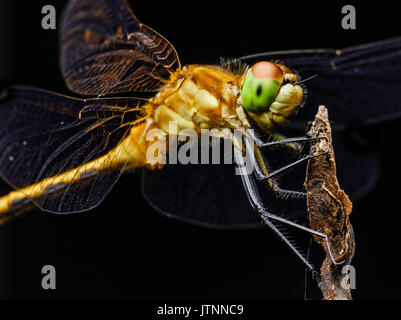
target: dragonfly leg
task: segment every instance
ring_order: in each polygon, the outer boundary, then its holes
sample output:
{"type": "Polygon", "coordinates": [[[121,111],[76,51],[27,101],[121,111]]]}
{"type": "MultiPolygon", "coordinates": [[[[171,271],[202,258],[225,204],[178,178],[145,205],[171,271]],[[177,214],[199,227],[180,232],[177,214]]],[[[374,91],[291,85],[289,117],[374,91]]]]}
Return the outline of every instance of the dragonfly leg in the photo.
{"type": "Polygon", "coordinates": [[[253,161],[253,166],[255,169],[254,174],[257,180],[262,181],[267,181],[269,188],[275,192],[279,196],[285,197],[304,198],[306,197],[306,193],[301,191],[292,190],[286,189],[281,188],[278,183],[273,176],[268,177],[270,174],[268,170],[265,162],[259,149],[256,147],[253,155],[250,160],[253,161]]]}
{"type": "Polygon", "coordinates": [[[311,142],[322,139],[326,139],[328,138],[324,136],[316,137],[298,137],[288,138],[281,135],[280,134],[271,132],[270,135],[276,140],[274,141],[266,142],[262,141],[259,137],[256,136],[252,130],[247,130],[246,133],[254,142],[256,146],[261,147],[267,147],[279,145],[284,145],[296,151],[300,151],[301,150],[301,146],[298,142],[302,143],[311,142]]]}
{"type": "MultiPolygon", "coordinates": [[[[268,212],[263,203],[252,175],[248,174],[244,166],[238,166],[244,187],[249,201],[252,207],[260,216],[266,225],[270,227],[291,249],[314,274],[316,271],[312,264],[308,260],[294,244],[277,229],[271,221],[275,221],[286,224],[320,237],[324,239],[331,259],[336,266],[345,262],[338,262],[336,261],[332,253],[328,236],[324,233],[316,231],[308,227],[268,212]]],[[[234,154],[237,164],[242,163],[242,152],[234,147],[234,154]]]]}
{"type": "Polygon", "coordinates": [[[245,111],[243,107],[240,106],[236,108],[236,112],[238,117],[242,123],[244,129],[247,137],[251,138],[258,147],[267,147],[277,145],[284,145],[296,151],[301,151],[302,145],[297,143],[313,142],[312,141],[320,139],[328,139],[324,136],[320,137],[302,137],[288,138],[272,130],[267,133],[276,140],[275,141],[267,142],[262,141],[259,137],[255,135],[252,129],[245,111]]]}
{"type": "MultiPolygon", "coordinates": [[[[258,146],[252,146],[252,142],[245,136],[245,146],[247,150],[252,150],[253,148],[255,152],[249,151],[250,157],[250,162],[251,160],[254,168],[255,168],[254,173],[257,180],[262,181],[267,181],[270,188],[279,195],[286,197],[288,196],[302,198],[306,197],[306,193],[299,191],[284,189],[281,188],[273,177],[281,173],[287,169],[306,161],[311,158],[323,155],[326,153],[321,153],[313,156],[309,155],[303,157],[283,167],[272,172],[269,172],[261,154],[258,146]]],[[[305,141],[310,141],[310,138],[305,138],[304,137],[305,141]]],[[[300,138],[294,138],[297,139],[302,139],[300,138]]]]}

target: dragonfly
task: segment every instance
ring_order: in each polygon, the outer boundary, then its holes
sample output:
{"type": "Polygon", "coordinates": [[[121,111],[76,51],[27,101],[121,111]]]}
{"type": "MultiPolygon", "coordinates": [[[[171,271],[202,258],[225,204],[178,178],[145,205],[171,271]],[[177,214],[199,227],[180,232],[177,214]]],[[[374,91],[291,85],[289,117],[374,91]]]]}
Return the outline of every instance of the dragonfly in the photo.
{"type": "MultiPolygon", "coordinates": [[[[328,49],[269,52],[226,61],[218,65],[181,65],[178,53],[169,41],[154,30],[140,22],[124,0],[73,0],[68,3],[63,14],[60,32],[60,62],[62,74],[70,91],[87,98],[75,98],[32,87],[10,86],[3,88],[0,95],[0,176],[15,190],[0,198],[0,221],[5,221],[33,206],[52,213],[73,213],[89,210],[99,205],[115,184],[122,173],[142,167],[142,189],[145,199],[158,211],[168,216],[209,227],[250,227],[263,221],[281,238],[310,269],[314,269],[306,257],[276,226],[275,222],[292,226],[328,240],[325,234],[274,213],[265,204],[257,181],[261,181],[279,196],[303,198],[304,192],[281,187],[276,177],[310,159],[309,154],[279,168],[271,169],[262,151],[279,146],[295,149],[312,139],[305,137],[287,138],[276,130],[293,118],[287,130],[305,131],[306,122],[312,120],[315,109],[309,107],[323,103],[333,110],[330,117],[341,136],[343,129],[351,125],[385,120],[400,115],[400,102],[394,94],[400,87],[399,75],[392,70],[400,63],[400,38],[339,50],[328,49]],[[164,135],[175,135],[186,129],[198,130],[202,128],[223,128],[243,130],[243,149],[234,147],[234,155],[239,164],[244,151],[252,150],[250,158],[255,168],[254,173],[235,176],[228,166],[167,165],[147,162],[146,153],[150,143],[145,136],[153,129],[160,129],[164,135]],[[171,121],[177,122],[177,130],[171,133],[169,125],[171,121]],[[254,134],[250,129],[258,130],[266,135],[254,134]],[[307,83],[308,97],[305,101],[307,83]]],[[[362,157],[346,152],[339,157],[352,158],[359,164],[360,176],[357,183],[350,183],[350,190],[356,193],[370,180],[375,170],[364,171],[376,158],[362,157]]]]}

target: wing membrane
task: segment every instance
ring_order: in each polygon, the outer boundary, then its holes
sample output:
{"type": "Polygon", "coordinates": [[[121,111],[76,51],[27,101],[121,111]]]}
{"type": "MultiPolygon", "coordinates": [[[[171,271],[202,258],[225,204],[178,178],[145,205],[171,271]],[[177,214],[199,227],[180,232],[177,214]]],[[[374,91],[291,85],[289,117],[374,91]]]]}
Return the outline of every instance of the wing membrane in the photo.
{"type": "MultiPolygon", "coordinates": [[[[156,210],[167,216],[187,222],[212,228],[233,229],[253,228],[258,226],[262,226],[260,218],[252,209],[245,194],[240,175],[236,177],[234,165],[178,165],[166,165],[162,170],[144,170],[142,184],[143,194],[148,203],[156,210]]],[[[353,201],[363,196],[373,188],[378,177],[379,163],[377,155],[372,152],[360,153],[347,146],[345,132],[341,130],[333,132],[333,138],[336,155],[336,160],[339,164],[338,177],[341,186],[353,201]]],[[[279,199],[269,190],[265,182],[258,185],[263,200],[270,212],[292,218],[306,217],[306,203],[304,199],[279,199]]],[[[278,181],[283,188],[302,191],[306,168],[304,164],[280,176],[278,181]]],[[[276,150],[266,150],[265,157],[272,169],[277,169],[299,158],[282,148],[276,150]]],[[[299,136],[298,130],[292,130],[288,136],[299,136]]]]}
{"type": "Polygon", "coordinates": [[[116,181],[126,163],[115,164],[108,154],[126,135],[136,120],[140,122],[143,115],[140,106],[144,101],[136,98],[76,99],[33,88],[23,87],[12,87],[7,90],[7,96],[0,103],[0,175],[13,187],[18,189],[39,183],[45,179],[70,172],[71,181],[43,187],[43,193],[33,199],[35,203],[44,210],[55,212],[70,212],[86,210],[98,204],[105,196],[116,181]],[[83,171],[85,164],[98,158],[102,159],[96,170],[83,171]]]}
{"type": "Polygon", "coordinates": [[[63,75],[69,88],[73,91],[80,94],[93,95],[134,91],[153,91],[169,78],[170,73],[180,66],[178,55],[172,45],[164,38],[148,27],[140,23],[132,13],[126,2],[122,0],[75,0],[69,2],[63,16],[60,37],[60,61],[63,75]]]}
{"type": "Polygon", "coordinates": [[[401,116],[401,37],[389,40],[338,50],[325,49],[309,50],[300,50],[264,53],[242,57],[242,61],[251,64],[264,59],[281,61],[301,75],[304,80],[317,74],[318,76],[304,83],[307,90],[306,105],[294,119],[300,122],[298,126],[304,128],[306,122],[313,118],[317,106],[322,104],[328,107],[330,111],[330,117],[336,129],[346,126],[355,124],[370,123],[401,116]]]}

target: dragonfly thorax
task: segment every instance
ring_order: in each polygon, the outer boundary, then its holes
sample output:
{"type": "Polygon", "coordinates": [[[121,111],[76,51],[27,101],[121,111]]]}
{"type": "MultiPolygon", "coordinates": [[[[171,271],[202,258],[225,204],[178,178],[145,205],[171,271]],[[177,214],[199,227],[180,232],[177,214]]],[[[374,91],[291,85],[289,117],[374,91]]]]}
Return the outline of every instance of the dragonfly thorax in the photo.
{"type": "Polygon", "coordinates": [[[241,124],[237,116],[236,111],[239,89],[240,76],[231,74],[217,67],[189,65],[178,71],[172,75],[171,80],[159,93],[152,101],[153,110],[152,111],[154,120],[159,127],[168,134],[175,134],[185,129],[193,129],[197,131],[201,129],[218,128],[238,128],[241,124]],[[178,132],[173,132],[170,125],[172,121],[175,121],[178,132]]]}

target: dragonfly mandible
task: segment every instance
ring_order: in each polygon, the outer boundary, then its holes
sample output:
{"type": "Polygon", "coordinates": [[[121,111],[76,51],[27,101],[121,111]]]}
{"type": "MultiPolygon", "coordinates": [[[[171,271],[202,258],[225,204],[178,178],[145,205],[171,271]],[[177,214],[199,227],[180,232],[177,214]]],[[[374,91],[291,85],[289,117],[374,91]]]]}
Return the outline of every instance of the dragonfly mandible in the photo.
{"type": "MultiPolygon", "coordinates": [[[[70,91],[90,97],[84,100],[33,88],[11,86],[3,89],[0,107],[0,144],[2,151],[0,159],[0,173],[2,178],[16,190],[0,198],[0,219],[5,220],[34,204],[43,210],[58,213],[78,212],[88,210],[98,205],[114,185],[123,171],[141,167],[152,169],[144,171],[143,187],[145,198],[156,208],[163,213],[208,226],[227,226],[251,225],[260,220],[257,214],[203,206],[205,215],[201,215],[192,207],[200,204],[184,202],[184,207],[173,201],[192,189],[209,195],[198,199],[210,205],[221,194],[210,187],[208,177],[218,181],[227,170],[211,169],[199,179],[199,171],[191,166],[189,175],[178,172],[183,166],[153,166],[146,162],[145,151],[148,145],[145,136],[148,130],[159,127],[168,135],[168,121],[176,120],[181,130],[218,127],[247,128],[255,125],[277,141],[265,142],[254,135],[257,150],[283,143],[306,142],[307,138],[283,139],[274,129],[286,121],[303,102],[304,90],[299,83],[301,74],[305,79],[318,73],[320,79],[308,81],[308,101],[290,124],[305,131],[305,122],[313,119],[314,110],[307,105],[332,104],[335,111],[330,117],[338,127],[367,122],[373,119],[396,116],[400,109],[400,104],[392,94],[399,86],[390,72],[392,66],[399,62],[401,40],[397,39],[341,50],[312,50],[266,53],[246,57],[216,66],[193,65],[181,66],[177,52],[167,39],[138,21],[124,0],[75,0],[68,3],[63,16],[60,37],[60,60],[62,72],[70,91]],[[177,177],[177,172],[183,179],[185,188],[167,188],[165,184],[171,176],[177,177]],[[132,92],[153,92],[154,96],[149,99],[130,96],[132,92]],[[323,79],[333,84],[333,92],[327,92],[320,84],[323,79]],[[352,94],[342,94],[341,88],[347,88],[352,94]],[[367,107],[380,102],[381,109],[367,107]]],[[[245,190],[238,188],[233,192],[242,192],[251,202],[253,209],[275,220],[302,228],[306,228],[269,212],[263,204],[253,179],[268,180],[271,187],[278,193],[303,197],[303,191],[282,190],[274,178],[281,170],[267,171],[261,157],[254,157],[255,165],[260,168],[258,177],[242,176],[245,190]]],[[[270,227],[287,243],[308,266],[313,268],[296,248],[271,223],[270,227]]]]}

